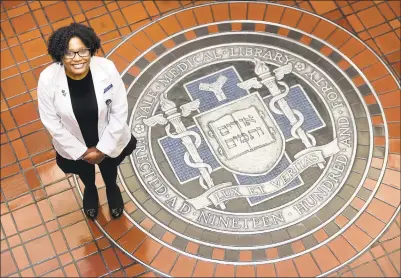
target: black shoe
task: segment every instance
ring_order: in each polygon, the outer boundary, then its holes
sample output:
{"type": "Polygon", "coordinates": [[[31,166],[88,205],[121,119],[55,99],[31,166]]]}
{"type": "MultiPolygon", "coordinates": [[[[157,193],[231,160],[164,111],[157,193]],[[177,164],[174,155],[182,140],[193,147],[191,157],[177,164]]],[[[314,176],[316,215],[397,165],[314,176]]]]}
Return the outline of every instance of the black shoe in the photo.
{"type": "Polygon", "coordinates": [[[123,214],[124,204],[123,200],[122,195],[118,186],[116,185],[112,187],[106,187],[106,193],[108,201],[109,209],[112,217],[114,218],[118,218],[123,214]]]}
{"type": "Polygon", "coordinates": [[[84,212],[87,217],[92,220],[93,220],[97,217],[98,211],[98,206],[99,200],[97,188],[89,188],[85,187],[84,191],[83,204],[84,212]]]}

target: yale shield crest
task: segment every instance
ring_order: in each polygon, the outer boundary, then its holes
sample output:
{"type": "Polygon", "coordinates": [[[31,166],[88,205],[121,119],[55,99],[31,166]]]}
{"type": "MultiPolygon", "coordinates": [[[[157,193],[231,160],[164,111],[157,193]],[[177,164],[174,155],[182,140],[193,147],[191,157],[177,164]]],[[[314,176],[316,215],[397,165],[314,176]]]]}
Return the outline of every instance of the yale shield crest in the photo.
{"type": "Polygon", "coordinates": [[[256,92],[235,101],[230,102],[200,114],[194,117],[195,122],[201,131],[209,146],[216,158],[224,168],[230,171],[238,174],[255,175],[261,175],[266,173],[278,164],[284,152],[284,137],[276,122],[266,107],[259,94],[256,92]]]}

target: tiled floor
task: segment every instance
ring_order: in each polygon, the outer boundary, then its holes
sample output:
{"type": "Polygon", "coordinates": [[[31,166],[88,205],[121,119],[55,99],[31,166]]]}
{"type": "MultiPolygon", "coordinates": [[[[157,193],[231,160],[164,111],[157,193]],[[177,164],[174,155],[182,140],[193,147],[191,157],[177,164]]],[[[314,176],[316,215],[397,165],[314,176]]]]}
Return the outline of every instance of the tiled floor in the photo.
{"type": "MultiPolygon", "coordinates": [[[[119,277],[171,275],[178,276],[313,276],[326,273],[330,276],[379,277],[396,277],[400,275],[400,89],[394,77],[400,78],[400,1],[276,1],[279,5],[256,2],[215,3],[204,1],[6,1],[1,1],[1,276],[27,277],[38,276],[58,276],[73,277],[110,276],[119,277]],[[137,114],[138,91],[151,81],[152,75],[191,51],[213,46],[213,36],[228,32],[218,43],[234,42],[243,36],[248,44],[253,38],[248,32],[256,32],[255,42],[270,44],[277,40],[279,51],[302,51],[305,63],[294,64],[294,69],[301,75],[303,66],[320,54],[317,65],[332,76],[336,84],[346,93],[353,112],[358,133],[356,159],[346,184],[337,192],[328,205],[312,214],[302,221],[276,232],[270,231],[264,236],[223,233],[196,227],[183,218],[173,217],[144,186],[138,173],[136,160],[125,160],[120,169],[120,184],[124,194],[126,214],[121,219],[111,221],[101,177],[97,176],[102,212],[95,223],[87,220],[82,213],[81,184],[72,176],[67,176],[57,167],[50,137],[39,120],[37,109],[37,79],[40,73],[52,60],[46,53],[46,41],[52,31],[73,21],[91,25],[103,40],[100,55],[107,55],[117,66],[129,91],[130,110],[137,114]],[[363,97],[352,97],[352,90],[344,90],[345,86],[353,86],[363,97]],[[261,33],[270,34],[268,43],[259,37],[261,33]],[[282,41],[297,42],[292,47],[282,41]],[[366,45],[379,56],[380,61],[366,45]],[[367,176],[362,176],[366,167],[367,176]]],[[[186,179],[168,159],[168,153],[155,141],[154,147],[161,171],[171,182],[186,179]]],[[[207,70],[180,84],[183,93],[170,98],[181,105],[192,100],[184,92],[183,85],[223,69],[214,64],[207,70]]],[[[246,206],[246,212],[265,206],[277,207],[286,203],[280,196],[254,207],[246,206]]],[[[190,187],[195,182],[191,180],[178,189],[182,195],[196,194],[201,187],[190,187]]],[[[243,81],[250,78],[239,61],[231,63],[243,81]]],[[[167,136],[163,128],[152,129],[152,139],[167,136]]],[[[140,137],[146,127],[133,124],[134,132],[140,137]]],[[[230,201],[227,205],[228,211],[239,208],[230,201]]],[[[304,185],[309,185],[309,177],[302,176],[304,185]]],[[[318,145],[323,132],[317,130],[318,145]]],[[[220,166],[217,173],[227,172],[220,166]]]]}

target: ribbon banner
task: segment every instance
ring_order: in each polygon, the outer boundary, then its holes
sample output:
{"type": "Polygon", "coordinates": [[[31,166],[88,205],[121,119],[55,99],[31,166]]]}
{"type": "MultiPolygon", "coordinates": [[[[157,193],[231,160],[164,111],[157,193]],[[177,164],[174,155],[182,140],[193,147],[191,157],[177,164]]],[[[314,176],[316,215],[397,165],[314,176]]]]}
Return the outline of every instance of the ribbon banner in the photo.
{"type": "Polygon", "coordinates": [[[276,177],[268,182],[259,184],[245,185],[238,185],[232,186],[231,183],[225,183],[215,186],[196,198],[187,200],[187,202],[194,206],[197,210],[212,204],[217,207],[220,204],[233,199],[260,196],[273,193],[280,190],[288,185],[305,170],[310,167],[315,166],[320,163],[325,163],[325,158],[332,156],[340,151],[337,140],[336,139],[325,145],[306,149],[298,153],[294,156],[296,160],[290,164],[287,168],[276,177]]]}

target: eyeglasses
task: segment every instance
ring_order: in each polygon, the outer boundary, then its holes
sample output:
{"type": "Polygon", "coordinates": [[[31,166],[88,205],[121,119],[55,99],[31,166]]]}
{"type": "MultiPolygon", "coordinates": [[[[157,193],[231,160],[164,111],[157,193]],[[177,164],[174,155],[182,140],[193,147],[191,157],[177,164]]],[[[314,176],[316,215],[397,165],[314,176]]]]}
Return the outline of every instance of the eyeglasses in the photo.
{"type": "Polygon", "coordinates": [[[67,51],[64,56],[67,59],[71,59],[75,58],[76,53],[77,54],[81,57],[88,57],[90,54],[90,49],[86,48],[84,49],[82,49],[78,51],[67,51]]]}

